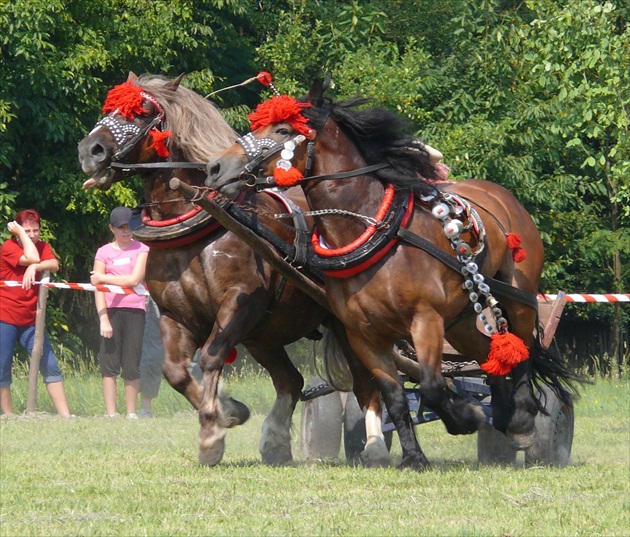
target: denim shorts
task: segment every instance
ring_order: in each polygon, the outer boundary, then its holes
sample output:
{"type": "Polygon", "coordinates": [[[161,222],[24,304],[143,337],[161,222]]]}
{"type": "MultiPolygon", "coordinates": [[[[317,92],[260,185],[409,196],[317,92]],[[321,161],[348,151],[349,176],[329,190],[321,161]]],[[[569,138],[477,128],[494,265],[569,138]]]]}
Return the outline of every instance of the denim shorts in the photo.
{"type": "MultiPolygon", "coordinates": [[[[35,325],[29,326],[18,326],[0,321],[0,387],[6,387],[11,385],[12,381],[12,371],[13,359],[15,352],[15,346],[18,342],[22,348],[30,355],[32,352],[35,336],[35,325]]],[[[63,380],[62,375],[47,336],[44,333],[44,346],[39,369],[45,384],[58,382],[63,380]]]]}

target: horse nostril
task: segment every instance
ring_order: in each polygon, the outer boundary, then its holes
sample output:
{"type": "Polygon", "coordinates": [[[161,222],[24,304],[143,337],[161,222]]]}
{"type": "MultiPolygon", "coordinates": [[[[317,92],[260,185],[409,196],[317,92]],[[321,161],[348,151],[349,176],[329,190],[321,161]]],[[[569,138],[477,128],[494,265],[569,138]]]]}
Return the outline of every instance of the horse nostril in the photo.
{"type": "Polygon", "coordinates": [[[220,172],[220,165],[217,161],[213,163],[209,163],[207,167],[207,173],[206,186],[210,186],[212,179],[216,177],[220,172]]]}
{"type": "Polygon", "coordinates": [[[106,151],[104,147],[99,143],[94,143],[90,148],[90,153],[94,160],[99,161],[103,161],[106,157],[106,151]]]}

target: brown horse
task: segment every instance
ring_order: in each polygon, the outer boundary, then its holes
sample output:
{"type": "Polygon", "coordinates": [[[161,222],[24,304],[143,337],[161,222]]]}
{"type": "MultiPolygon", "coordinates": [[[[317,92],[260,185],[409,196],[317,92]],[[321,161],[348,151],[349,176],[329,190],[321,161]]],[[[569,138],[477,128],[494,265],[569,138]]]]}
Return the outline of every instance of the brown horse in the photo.
{"type": "MultiPolygon", "coordinates": [[[[110,90],[103,110],[107,114],[79,144],[78,152],[83,171],[91,175],[84,188],[96,187],[105,191],[113,183],[137,174],[142,178],[145,200],[141,226],[134,231],[136,237],[151,246],[146,271],[146,284],[161,313],[160,325],[165,351],[163,372],[171,386],[184,395],[200,413],[199,459],[202,464],[215,465],[222,459],[226,428],[240,423],[248,417],[247,407],[229,398],[217,400],[218,381],[225,362],[237,343],[243,343],[250,353],[271,375],[278,397],[264,422],[260,452],[265,463],[280,464],[291,460],[290,430],[291,418],[303,386],[303,379],[286,354],[284,346],[301,338],[317,334],[317,327],[332,315],[282,277],[233,234],[215,225],[209,215],[167,186],[173,175],[190,185],[202,185],[205,178],[205,163],[233,143],[237,136],[212,103],[180,84],[180,79],[171,81],[155,76],[136,77],[131,73],[128,82],[110,90]],[[190,374],[187,367],[197,347],[201,349],[201,365],[204,377],[202,388],[190,374]]],[[[242,202],[261,215],[288,212],[277,196],[256,195],[242,202]]],[[[267,217],[269,226],[277,236],[292,245],[295,233],[294,228],[267,217]]],[[[296,205],[307,205],[299,188],[289,199],[296,205]]],[[[334,324],[332,332],[345,336],[339,322],[329,321],[334,324]]]]}
{"type": "Polygon", "coordinates": [[[532,389],[542,381],[552,386],[563,400],[570,399],[571,375],[566,367],[544,354],[538,338],[536,296],[545,257],[540,236],[529,214],[507,190],[491,182],[472,180],[456,183],[435,180],[437,173],[423,144],[406,134],[404,122],[396,115],[378,108],[355,110],[363,100],[334,103],[324,98],[324,85],[317,81],[303,102],[282,95],[262,104],[250,117],[253,131],[208,165],[207,185],[230,197],[252,185],[302,185],[316,223],[311,264],[326,270],[326,293],[335,314],[344,322],[353,350],[371,372],[399,434],[403,455],[402,467],[424,468],[428,463],[413,432],[409,411],[390,350],[398,337],[414,345],[422,370],[421,387],[422,401],[440,416],[451,435],[475,432],[481,423],[478,411],[463,398],[446,389],[440,368],[444,337],[459,351],[479,362],[489,374],[495,428],[504,431],[520,450],[530,446],[535,434],[534,417],[542,407],[532,389]],[[476,317],[486,326],[486,334],[476,329],[476,317]],[[267,152],[255,151],[263,139],[267,152]]]}

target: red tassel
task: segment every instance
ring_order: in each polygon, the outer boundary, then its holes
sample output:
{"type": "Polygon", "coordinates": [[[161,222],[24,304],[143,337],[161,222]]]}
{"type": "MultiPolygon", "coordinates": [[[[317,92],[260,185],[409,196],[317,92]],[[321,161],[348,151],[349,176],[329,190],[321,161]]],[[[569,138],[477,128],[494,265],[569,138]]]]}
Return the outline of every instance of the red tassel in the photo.
{"type": "Polygon", "coordinates": [[[519,247],[522,241],[521,237],[514,233],[510,232],[506,234],[507,244],[508,248],[513,249],[519,247]]]}
{"type": "Polygon", "coordinates": [[[487,373],[498,376],[503,376],[509,373],[518,364],[529,358],[529,352],[528,348],[521,339],[513,334],[508,332],[501,334],[494,334],[491,338],[490,350],[487,361],[480,367],[487,373]]]}
{"type": "Polygon", "coordinates": [[[526,259],[527,253],[520,245],[522,241],[521,237],[514,233],[510,232],[506,234],[507,244],[508,248],[513,249],[512,256],[515,263],[519,263],[526,259]]]}
{"type": "Polygon", "coordinates": [[[277,185],[281,187],[289,187],[297,185],[302,178],[303,180],[303,175],[297,168],[291,167],[288,171],[276,166],[274,170],[274,179],[277,185]]]}
{"type": "Polygon", "coordinates": [[[526,259],[527,255],[527,254],[526,250],[520,247],[518,247],[513,249],[512,253],[512,257],[515,263],[519,263],[526,259]]]}
{"type": "Polygon", "coordinates": [[[229,353],[225,360],[226,365],[227,364],[231,364],[236,360],[237,356],[237,349],[235,348],[233,348],[229,353]]]}
{"type": "Polygon", "coordinates": [[[171,132],[167,130],[163,131],[160,131],[156,129],[152,129],[150,132],[153,141],[149,148],[149,149],[154,148],[156,151],[159,157],[168,157],[169,153],[168,149],[165,144],[165,140],[171,136],[171,132]]]}

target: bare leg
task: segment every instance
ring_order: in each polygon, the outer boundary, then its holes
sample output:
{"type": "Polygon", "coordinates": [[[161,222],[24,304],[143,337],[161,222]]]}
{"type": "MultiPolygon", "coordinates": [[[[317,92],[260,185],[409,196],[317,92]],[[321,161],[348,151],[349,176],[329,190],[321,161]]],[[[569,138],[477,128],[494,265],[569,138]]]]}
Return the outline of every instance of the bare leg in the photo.
{"type": "Polygon", "coordinates": [[[106,412],[107,416],[113,416],[116,412],[116,377],[103,377],[102,381],[103,387],[103,392],[105,404],[106,412]]]}
{"type": "Polygon", "coordinates": [[[53,382],[46,384],[46,387],[50,397],[58,413],[62,417],[70,417],[70,413],[66,397],[63,381],[59,381],[57,382],[53,382]]]}
{"type": "Polygon", "coordinates": [[[127,415],[135,414],[137,410],[137,404],[138,394],[140,390],[140,383],[139,379],[134,380],[124,380],[125,389],[125,393],[126,407],[127,415]]]}
{"type": "Polygon", "coordinates": [[[12,400],[11,396],[10,385],[5,387],[0,387],[0,405],[3,413],[8,415],[12,413],[12,400]]]}

